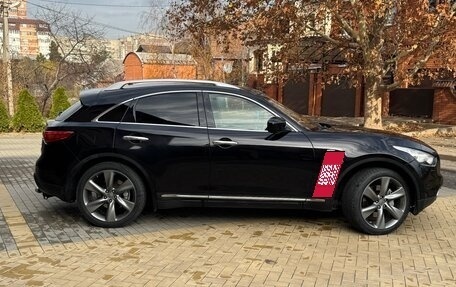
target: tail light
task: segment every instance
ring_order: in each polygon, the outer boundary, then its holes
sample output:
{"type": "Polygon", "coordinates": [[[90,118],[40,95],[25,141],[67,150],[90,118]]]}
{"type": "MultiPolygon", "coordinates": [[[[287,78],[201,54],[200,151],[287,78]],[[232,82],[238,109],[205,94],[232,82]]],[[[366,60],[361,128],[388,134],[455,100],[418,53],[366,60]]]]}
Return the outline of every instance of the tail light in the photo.
{"type": "Polygon", "coordinates": [[[43,138],[45,143],[49,143],[56,142],[60,141],[65,140],[72,136],[75,133],[72,131],[52,130],[47,130],[43,132],[43,138]]]}

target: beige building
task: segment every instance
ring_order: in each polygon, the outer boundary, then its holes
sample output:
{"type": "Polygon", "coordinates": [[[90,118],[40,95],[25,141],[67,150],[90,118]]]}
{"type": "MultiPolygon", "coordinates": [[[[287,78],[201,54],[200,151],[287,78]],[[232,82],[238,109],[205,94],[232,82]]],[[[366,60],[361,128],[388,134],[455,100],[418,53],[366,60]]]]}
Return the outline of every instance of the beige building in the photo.
{"type": "Polygon", "coordinates": [[[128,53],[136,51],[140,45],[156,45],[161,46],[165,45],[169,46],[170,45],[169,41],[164,38],[164,37],[151,34],[140,34],[138,35],[133,35],[125,37],[115,40],[107,40],[106,47],[112,58],[118,60],[124,60],[128,53]]]}
{"type": "MultiPolygon", "coordinates": [[[[49,48],[50,44],[50,31],[49,24],[40,20],[21,18],[9,18],[9,35],[10,53],[13,58],[29,57],[34,58],[40,54],[46,57],[48,56],[50,52],[49,48]]],[[[3,44],[3,34],[0,34],[0,40],[3,44]]],[[[3,29],[3,23],[0,23],[0,29],[3,29]]]]}
{"type": "MultiPolygon", "coordinates": [[[[26,1],[22,0],[21,0],[19,6],[14,8],[10,8],[9,15],[10,18],[27,18],[27,14],[26,1]]],[[[12,1],[15,2],[17,1],[12,1]]]]}
{"type": "MultiPolygon", "coordinates": [[[[50,28],[49,24],[41,20],[31,19],[27,18],[26,7],[26,2],[21,0],[21,4],[16,8],[11,8],[8,19],[9,25],[9,41],[10,51],[12,58],[17,58],[26,57],[35,58],[40,54],[48,58],[50,51],[50,44],[51,40],[50,33],[50,28]]],[[[3,33],[0,33],[0,40],[3,44],[3,33]]],[[[3,23],[0,23],[0,30],[3,30],[3,23]]]]}

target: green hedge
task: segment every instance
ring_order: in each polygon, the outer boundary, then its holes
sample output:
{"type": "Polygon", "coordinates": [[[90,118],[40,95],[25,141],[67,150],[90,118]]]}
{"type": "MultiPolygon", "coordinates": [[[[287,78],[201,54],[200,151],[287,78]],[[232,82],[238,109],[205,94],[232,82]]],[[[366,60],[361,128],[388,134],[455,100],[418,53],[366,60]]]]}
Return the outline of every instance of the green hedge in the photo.
{"type": "Polygon", "coordinates": [[[8,132],[10,127],[10,120],[8,112],[6,106],[2,100],[0,100],[0,132],[8,132]]]}
{"type": "Polygon", "coordinates": [[[58,115],[69,107],[70,107],[70,104],[67,97],[65,89],[61,87],[58,87],[54,92],[52,98],[52,106],[50,111],[49,118],[56,118],[58,115]]]}
{"type": "Polygon", "coordinates": [[[45,126],[45,122],[39,110],[39,108],[34,98],[27,90],[24,90],[19,93],[17,108],[16,112],[13,117],[12,122],[12,128],[16,131],[34,132],[38,132],[43,130],[45,126]]]}

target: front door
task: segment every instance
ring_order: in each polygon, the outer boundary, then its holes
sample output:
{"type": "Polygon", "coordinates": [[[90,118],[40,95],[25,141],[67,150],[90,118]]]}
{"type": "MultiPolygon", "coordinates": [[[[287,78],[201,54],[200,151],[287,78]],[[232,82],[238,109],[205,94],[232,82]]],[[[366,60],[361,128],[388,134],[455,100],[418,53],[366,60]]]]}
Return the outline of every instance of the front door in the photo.
{"type": "Polygon", "coordinates": [[[314,184],[320,167],[314,162],[314,155],[312,145],[304,134],[291,128],[288,132],[274,135],[266,130],[268,120],[276,114],[255,101],[236,95],[217,93],[208,93],[204,94],[207,119],[209,129],[211,174],[210,180],[211,186],[211,195],[238,198],[245,196],[252,197],[311,198],[314,184]]]}

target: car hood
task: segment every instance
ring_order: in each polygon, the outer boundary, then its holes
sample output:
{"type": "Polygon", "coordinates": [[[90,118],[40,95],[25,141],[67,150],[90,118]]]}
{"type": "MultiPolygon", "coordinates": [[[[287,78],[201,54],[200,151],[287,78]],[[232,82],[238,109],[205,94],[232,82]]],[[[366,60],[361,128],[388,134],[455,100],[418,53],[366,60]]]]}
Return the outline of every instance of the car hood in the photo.
{"type": "Polygon", "coordinates": [[[335,134],[343,134],[348,139],[370,138],[371,142],[383,142],[390,146],[395,145],[408,147],[421,150],[432,154],[437,155],[437,152],[427,144],[420,140],[409,136],[390,131],[371,129],[363,127],[349,125],[335,124],[322,123],[315,120],[315,121],[306,120],[305,124],[310,130],[318,133],[335,134]]]}

